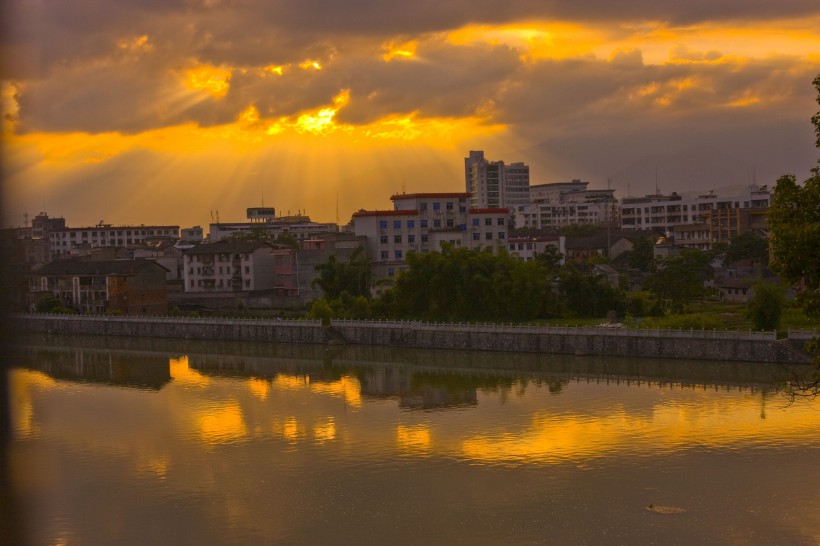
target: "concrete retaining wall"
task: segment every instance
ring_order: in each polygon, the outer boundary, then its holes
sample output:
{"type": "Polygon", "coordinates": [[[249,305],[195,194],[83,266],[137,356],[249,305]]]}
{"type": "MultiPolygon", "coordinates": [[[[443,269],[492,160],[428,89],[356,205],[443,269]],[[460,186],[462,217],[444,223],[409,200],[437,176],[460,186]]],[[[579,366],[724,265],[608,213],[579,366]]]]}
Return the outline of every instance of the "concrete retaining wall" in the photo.
{"type": "Polygon", "coordinates": [[[12,318],[23,331],[68,334],[148,337],[190,339],[264,341],[280,343],[323,343],[325,339],[325,330],[319,321],[268,320],[215,318],[71,316],[73,315],[19,315],[12,318]]]}
{"type": "Polygon", "coordinates": [[[662,330],[615,328],[578,328],[461,324],[441,324],[410,321],[366,321],[332,320],[330,329],[323,328],[320,321],[210,318],[154,317],[121,317],[30,314],[11,317],[22,331],[67,334],[147,337],[162,338],[255,341],[320,344],[333,340],[350,344],[432,349],[661,358],[783,363],[810,363],[811,355],[799,349],[803,343],[798,333],[794,339],[777,340],[774,332],[742,332],[662,330]]]}
{"type": "Polygon", "coordinates": [[[335,320],[331,324],[336,333],[348,343],[436,349],[451,349],[612,356],[787,363],[807,363],[812,360],[809,354],[797,349],[787,340],[777,340],[774,332],[741,332],[625,329],[627,328],[576,328],[459,324],[437,324],[409,321],[392,322],[335,320]]]}

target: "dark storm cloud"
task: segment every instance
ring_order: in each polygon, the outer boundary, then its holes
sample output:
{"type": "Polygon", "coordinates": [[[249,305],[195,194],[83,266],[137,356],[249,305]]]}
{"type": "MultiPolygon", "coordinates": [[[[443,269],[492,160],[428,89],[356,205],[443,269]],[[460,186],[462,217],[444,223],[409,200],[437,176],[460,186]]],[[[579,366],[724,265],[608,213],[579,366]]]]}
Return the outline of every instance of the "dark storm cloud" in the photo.
{"type": "MultiPolygon", "coordinates": [[[[577,59],[522,64],[521,52],[506,46],[479,44],[453,45],[436,32],[475,23],[495,24],[534,19],[611,20],[613,27],[627,20],[662,20],[677,24],[724,19],[762,19],[818,13],[816,2],[755,0],[743,3],[741,14],[735,2],[698,0],[690,2],[640,0],[622,5],[602,0],[554,1],[516,0],[505,2],[482,0],[387,2],[380,0],[329,1],[197,0],[92,0],[9,2],[2,42],[4,49],[25,57],[28,63],[15,63],[9,77],[23,82],[17,93],[19,131],[137,131],[193,121],[204,126],[229,122],[252,103],[264,117],[297,116],[304,111],[329,105],[342,89],[350,89],[350,102],[335,117],[345,123],[366,123],[389,114],[417,113],[421,116],[468,116],[491,111],[494,121],[525,126],[548,122],[550,127],[578,130],[583,126],[650,112],[688,112],[726,102],[743,90],[787,97],[803,73],[790,69],[788,59],[731,68],[699,64],[643,65],[639,51],[621,53],[611,60],[577,59]],[[185,70],[202,64],[232,69],[229,92],[221,98],[184,88],[185,70]],[[418,41],[417,58],[384,62],[382,44],[403,39],[418,41]],[[710,86],[695,85],[672,93],[676,80],[696,76],[707,79],[710,86]],[[322,71],[301,70],[297,64],[311,58],[323,65],[322,71]],[[287,67],[280,78],[262,70],[267,64],[287,67]],[[657,92],[640,95],[641,87],[657,85],[657,92]],[[668,95],[671,103],[664,108],[657,101],[668,95]],[[144,35],[148,41],[138,48],[133,43],[144,35]]],[[[679,48],[673,54],[679,58],[715,59],[719,52],[694,52],[679,48]]]]}

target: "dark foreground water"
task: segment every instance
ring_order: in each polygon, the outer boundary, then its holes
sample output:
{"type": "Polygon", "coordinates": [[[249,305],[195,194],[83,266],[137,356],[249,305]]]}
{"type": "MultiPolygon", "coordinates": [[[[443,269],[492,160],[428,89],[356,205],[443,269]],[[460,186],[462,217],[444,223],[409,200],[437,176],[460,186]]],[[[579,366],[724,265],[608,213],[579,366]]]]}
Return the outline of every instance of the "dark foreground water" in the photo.
{"type": "Polygon", "coordinates": [[[328,351],[321,347],[42,337],[24,341],[10,378],[14,436],[9,451],[14,502],[21,540],[33,545],[386,544],[819,544],[820,538],[820,401],[791,403],[775,389],[786,372],[768,365],[395,350],[351,347],[328,351]]]}

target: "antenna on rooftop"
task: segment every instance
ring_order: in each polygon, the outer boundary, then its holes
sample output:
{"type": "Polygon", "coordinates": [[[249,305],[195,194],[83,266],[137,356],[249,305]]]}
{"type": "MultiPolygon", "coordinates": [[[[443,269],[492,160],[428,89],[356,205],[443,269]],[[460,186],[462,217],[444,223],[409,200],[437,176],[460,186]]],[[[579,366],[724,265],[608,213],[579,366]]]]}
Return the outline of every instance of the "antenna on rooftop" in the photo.
{"type": "Polygon", "coordinates": [[[336,193],[336,221],[337,227],[339,224],[339,201],[338,190],[336,193]]]}
{"type": "Polygon", "coordinates": [[[658,169],[656,164],[655,171],[655,187],[656,195],[660,195],[660,189],[658,183],[658,169]]]}
{"type": "Polygon", "coordinates": [[[28,225],[28,219],[29,215],[26,211],[23,215],[24,219],[24,227],[27,227],[28,225]]]}

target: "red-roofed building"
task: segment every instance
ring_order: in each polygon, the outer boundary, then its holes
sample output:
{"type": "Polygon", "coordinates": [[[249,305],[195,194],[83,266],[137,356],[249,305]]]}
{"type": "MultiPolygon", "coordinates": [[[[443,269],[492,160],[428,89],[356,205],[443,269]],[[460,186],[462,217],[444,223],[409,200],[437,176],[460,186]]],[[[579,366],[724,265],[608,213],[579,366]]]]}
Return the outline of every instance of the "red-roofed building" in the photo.
{"type": "Polygon", "coordinates": [[[352,215],[354,234],[367,237],[367,251],[373,265],[374,277],[391,277],[404,267],[407,254],[413,252],[439,251],[444,244],[475,249],[490,247],[494,249],[506,245],[509,211],[505,208],[469,209],[470,194],[462,192],[454,193],[421,193],[392,195],[391,199],[394,205],[394,210],[359,211],[352,215]]]}

